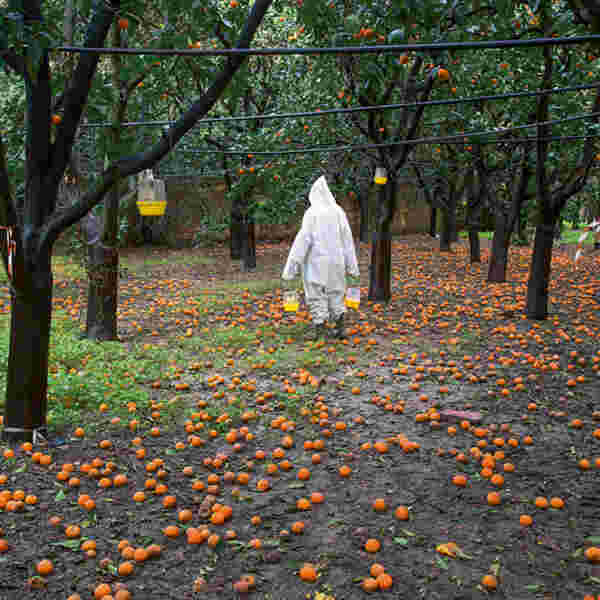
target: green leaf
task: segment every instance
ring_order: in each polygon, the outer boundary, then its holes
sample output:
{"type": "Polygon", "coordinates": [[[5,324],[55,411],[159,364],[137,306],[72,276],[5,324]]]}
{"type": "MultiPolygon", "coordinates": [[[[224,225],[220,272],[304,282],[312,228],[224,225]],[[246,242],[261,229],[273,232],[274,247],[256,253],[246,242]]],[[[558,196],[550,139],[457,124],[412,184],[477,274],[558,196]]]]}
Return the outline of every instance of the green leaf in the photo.
{"type": "Polygon", "coordinates": [[[59,490],[55,497],[55,501],[65,500],[66,496],[63,489],[59,490]]]}
{"type": "Polygon", "coordinates": [[[407,546],[409,542],[408,539],[400,537],[394,537],[393,540],[394,543],[404,546],[407,546]]]}
{"type": "Polygon", "coordinates": [[[60,546],[74,550],[79,549],[82,540],[78,539],[74,540],[67,540],[53,543],[50,545],[56,546],[60,546]]]}
{"type": "Polygon", "coordinates": [[[448,561],[440,557],[436,557],[436,562],[439,567],[444,570],[448,570],[448,561]]]}
{"type": "Polygon", "coordinates": [[[590,536],[584,540],[585,543],[593,545],[600,545],[600,536],[590,536]]]}

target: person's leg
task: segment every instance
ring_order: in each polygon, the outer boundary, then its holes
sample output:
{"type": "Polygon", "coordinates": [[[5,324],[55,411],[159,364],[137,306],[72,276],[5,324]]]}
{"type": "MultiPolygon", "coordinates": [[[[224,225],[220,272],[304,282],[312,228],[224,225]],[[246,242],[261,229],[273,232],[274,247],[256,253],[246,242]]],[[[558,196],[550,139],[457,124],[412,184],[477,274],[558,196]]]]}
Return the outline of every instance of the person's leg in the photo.
{"type": "Polygon", "coordinates": [[[345,300],[345,291],[329,291],[328,296],[329,310],[331,317],[335,324],[334,337],[341,339],[345,338],[344,325],[344,315],[346,311],[345,300]]]}
{"type": "Polygon", "coordinates": [[[325,336],[325,323],[328,317],[328,302],[324,287],[320,285],[305,281],[304,284],[306,302],[315,327],[315,340],[325,336]]]}

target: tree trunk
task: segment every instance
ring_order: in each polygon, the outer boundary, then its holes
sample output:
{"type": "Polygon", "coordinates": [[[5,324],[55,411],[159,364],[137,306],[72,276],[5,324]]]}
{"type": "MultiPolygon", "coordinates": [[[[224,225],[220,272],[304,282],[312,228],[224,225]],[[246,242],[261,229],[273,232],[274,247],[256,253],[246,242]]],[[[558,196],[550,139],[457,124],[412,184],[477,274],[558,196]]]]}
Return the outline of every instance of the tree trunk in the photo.
{"type": "Polygon", "coordinates": [[[547,318],[548,312],[548,290],[550,278],[552,253],[555,223],[537,225],[535,235],[534,248],[531,262],[527,293],[526,314],[529,319],[543,320],[547,318]]]}
{"type": "MultiPolygon", "coordinates": [[[[88,281],[88,296],[85,337],[99,341],[110,340],[117,340],[118,257],[119,223],[119,208],[121,193],[121,180],[117,179],[112,187],[105,196],[104,201],[103,221],[89,216],[86,223],[88,231],[88,260],[87,265],[88,281]],[[94,235],[94,227],[99,235],[94,235]]],[[[115,92],[119,94],[113,106],[112,112],[111,145],[109,151],[113,160],[117,158],[121,141],[121,130],[126,111],[127,95],[123,93],[122,84],[120,79],[121,59],[119,55],[112,55],[112,80],[115,92]]],[[[114,23],[113,34],[112,42],[115,47],[123,46],[120,29],[114,23]]]]}
{"type": "Polygon", "coordinates": [[[84,225],[88,247],[88,254],[87,269],[89,281],[88,286],[88,298],[85,337],[99,341],[118,340],[117,330],[118,279],[119,275],[118,266],[118,251],[116,247],[103,244],[99,233],[103,228],[99,218],[91,214],[85,218],[84,225]]]}
{"type": "Polygon", "coordinates": [[[450,211],[452,212],[451,221],[451,228],[450,235],[451,243],[458,243],[459,239],[457,212],[458,212],[458,193],[456,189],[452,186],[450,194],[451,198],[450,203],[450,211]]]}
{"type": "Polygon", "coordinates": [[[451,242],[455,239],[457,230],[456,215],[457,210],[456,203],[456,195],[451,186],[448,191],[447,205],[442,210],[442,226],[440,234],[440,252],[451,252],[451,242]]]}
{"type": "Polygon", "coordinates": [[[496,211],[494,233],[492,243],[492,248],[488,272],[488,282],[493,283],[502,283],[506,281],[506,273],[508,261],[508,256],[510,240],[510,233],[508,226],[507,217],[499,206],[496,211]]]}
{"type": "Polygon", "coordinates": [[[240,260],[242,257],[243,235],[243,225],[242,212],[240,204],[241,199],[235,194],[231,209],[230,220],[230,258],[233,260],[240,260]]]}
{"type": "Polygon", "coordinates": [[[43,254],[38,254],[32,262],[25,267],[20,242],[17,240],[17,253],[15,263],[14,284],[11,288],[11,306],[10,345],[7,372],[6,397],[7,401],[4,412],[4,439],[10,442],[21,441],[32,441],[34,430],[46,427],[48,360],[51,321],[53,280],[51,266],[51,249],[43,254]]]}
{"type": "Polygon", "coordinates": [[[470,263],[472,264],[481,262],[481,247],[479,233],[479,229],[472,226],[469,230],[470,263]]]}
{"type": "Polygon", "coordinates": [[[525,203],[521,208],[517,216],[517,234],[520,245],[525,245],[528,243],[527,234],[527,208],[525,203]]]}
{"type": "MultiPolygon", "coordinates": [[[[127,231],[125,241],[126,246],[137,246],[141,245],[143,241],[142,226],[142,219],[137,206],[137,193],[133,193],[127,201],[127,231]]],[[[130,189],[132,184],[135,189],[136,184],[134,182],[130,184],[130,189]]]]}
{"type": "Polygon", "coordinates": [[[396,183],[388,176],[388,183],[381,187],[378,195],[377,216],[377,226],[373,236],[370,270],[370,282],[368,300],[388,302],[391,297],[391,237],[390,230],[395,210],[395,193],[396,183]]]}
{"type": "Polygon", "coordinates": [[[255,230],[255,226],[254,221],[251,219],[246,222],[240,223],[241,260],[242,259],[244,271],[251,271],[256,269],[256,253],[255,230]]]}
{"type": "Polygon", "coordinates": [[[483,192],[485,183],[481,180],[484,178],[480,175],[476,183],[474,176],[472,176],[467,192],[468,194],[467,209],[465,223],[468,233],[470,256],[470,264],[481,263],[481,246],[479,234],[481,223],[481,216],[483,201],[483,192]]]}
{"type": "Polygon", "coordinates": [[[451,236],[450,234],[451,230],[448,224],[448,215],[446,211],[442,211],[442,226],[440,234],[440,246],[439,248],[440,252],[451,252],[451,236]]]}
{"type": "Polygon", "coordinates": [[[119,257],[117,248],[105,246],[100,242],[88,247],[88,278],[89,276],[86,328],[85,337],[99,341],[118,340],[117,331],[118,276],[119,257]]]}
{"type": "Polygon", "coordinates": [[[369,198],[368,191],[361,190],[358,200],[359,200],[360,217],[359,236],[360,241],[367,244],[369,240],[369,217],[370,219],[369,210],[369,198]]]}
{"type": "Polygon", "coordinates": [[[430,216],[429,235],[434,238],[436,237],[437,225],[437,208],[430,203],[430,216]]]}

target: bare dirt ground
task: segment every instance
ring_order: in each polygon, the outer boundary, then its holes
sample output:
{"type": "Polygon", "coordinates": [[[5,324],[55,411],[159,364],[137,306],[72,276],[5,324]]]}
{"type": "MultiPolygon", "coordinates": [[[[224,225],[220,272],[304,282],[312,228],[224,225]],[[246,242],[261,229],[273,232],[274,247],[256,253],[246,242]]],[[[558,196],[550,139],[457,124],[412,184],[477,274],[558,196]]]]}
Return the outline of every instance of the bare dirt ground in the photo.
{"type": "MultiPolygon", "coordinates": [[[[600,591],[600,567],[586,559],[585,549],[600,544],[597,488],[598,366],[598,258],[590,253],[574,269],[571,248],[554,252],[549,320],[535,323],[522,317],[530,249],[512,249],[508,284],[486,284],[487,248],[481,265],[468,265],[468,249],[463,242],[451,254],[440,254],[431,238],[416,236],[394,242],[393,299],[387,306],[365,301],[347,316],[348,340],[315,344],[308,339],[309,315],[282,313],[280,275],[289,244],[261,245],[256,273],[243,273],[224,248],[176,251],[124,250],[119,329],[122,343],[179,349],[187,356],[160,378],[137,379],[150,393],[151,405],[137,408],[137,430],[113,422],[113,408],[89,416],[100,426],[79,440],[67,429],[68,444],[51,448],[50,468],[31,462],[32,451],[15,448],[16,459],[0,461],[0,473],[8,476],[0,491],[23,489],[38,496],[38,503],[19,510],[0,510],[0,527],[10,549],[0,555],[0,598],[64,598],[75,592],[88,599],[97,583],[124,584],[135,598],[239,598],[232,585],[247,573],[255,579],[250,595],[255,598],[336,600],[369,596],[361,587],[374,562],[392,576],[392,587],[374,592],[381,597],[450,600],[496,597],[528,600],[577,599],[600,591]],[[128,476],[124,486],[99,487],[99,478],[80,472],[81,485],[74,489],[55,479],[64,462],[78,471],[96,457],[115,466],[105,477],[128,476]],[[161,544],[162,555],[135,563],[133,575],[119,575],[118,566],[126,560],[116,548],[123,538],[135,548],[161,544]],[[220,536],[215,546],[188,543],[190,526],[220,536]],[[34,566],[42,557],[53,560],[55,573],[36,580],[34,566]],[[231,514],[222,525],[212,519],[214,503],[231,507],[231,514]],[[316,566],[316,582],[302,581],[298,571],[306,561],[316,566]],[[175,394],[187,408],[169,420],[166,408],[175,394]],[[169,313],[162,302],[172,296],[190,312],[169,313]],[[83,510],[76,500],[84,492],[96,500],[94,511],[83,510]],[[96,541],[96,557],[88,557],[79,545],[82,539],[96,541]],[[80,524],[83,537],[67,539],[64,524],[80,524]],[[322,492],[324,500],[299,509],[298,500],[322,492]],[[560,498],[555,507],[535,506],[536,497],[560,498]],[[481,584],[487,574],[497,579],[495,592],[481,584]],[[364,549],[368,538],[380,541],[379,551],[364,549]],[[178,525],[180,536],[166,537],[167,525],[178,525]],[[192,521],[179,521],[181,509],[191,509],[192,521]],[[146,501],[133,502],[134,492],[146,489],[146,501]],[[394,514],[399,505],[409,509],[406,520],[394,514]],[[375,511],[373,501],[385,499],[385,510],[375,511]],[[270,482],[266,492],[256,489],[261,478],[270,482]],[[175,496],[175,506],[164,507],[164,496],[175,496]],[[189,346],[176,346],[190,329],[189,346]],[[59,527],[48,523],[50,515],[62,518],[59,527]],[[458,474],[465,475],[465,486],[452,483],[458,474]],[[521,515],[532,516],[532,525],[520,524],[521,515]],[[99,449],[101,439],[110,439],[110,449],[99,449]],[[292,531],[295,522],[303,522],[302,533],[292,531]],[[147,452],[142,460],[135,455],[140,446],[147,452]],[[301,468],[308,469],[308,479],[299,479],[301,468]],[[156,494],[160,481],[169,488],[156,494]]],[[[362,284],[367,286],[369,248],[360,248],[362,284]]],[[[74,296],[80,283],[56,289],[74,296]]]]}

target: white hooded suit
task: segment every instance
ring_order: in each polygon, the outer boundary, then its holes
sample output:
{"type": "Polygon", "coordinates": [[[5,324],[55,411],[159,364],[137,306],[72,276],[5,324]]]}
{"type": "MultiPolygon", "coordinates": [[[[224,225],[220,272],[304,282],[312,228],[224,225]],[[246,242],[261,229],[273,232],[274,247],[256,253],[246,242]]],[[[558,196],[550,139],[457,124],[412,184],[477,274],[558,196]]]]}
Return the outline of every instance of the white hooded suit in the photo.
{"type": "Polygon", "coordinates": [[[320,324],[330,317],[336,319],[345,312],[344,297],[346,289],[345,273],[358,277],[359,272],[351,229],[345,211],[336,203],[323,175],[312,186],[309,195],[310,206],[305,212],[300,230],[296,236],[291,249],[282,275],[283,279],[291,279],[302,272],[306,300],[314,322],[320,324]]]}

